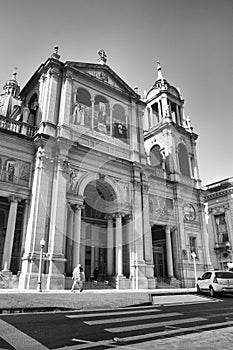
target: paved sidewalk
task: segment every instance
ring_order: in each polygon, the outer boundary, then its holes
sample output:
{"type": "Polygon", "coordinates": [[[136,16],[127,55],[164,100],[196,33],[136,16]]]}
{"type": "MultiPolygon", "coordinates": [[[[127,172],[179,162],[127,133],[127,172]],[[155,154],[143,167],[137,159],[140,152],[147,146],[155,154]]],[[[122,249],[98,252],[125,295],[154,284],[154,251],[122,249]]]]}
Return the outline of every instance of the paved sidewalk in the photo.
{"type": "Polygon", "coordinates": [[[96,289],[84,290],[81,294],[78,290],[73,293],[67,290],[57,291],[44,291],[40,292],[36,291],[30,291],[8,290],[4,289],[0,290],[0,313],[7,310],[30,311],[30,309],[37,309],[43,311],[51,309],[84,309],[115,308],[146,304],[152,303],[152,295],[178,295],[190,293],[195,293],[195,288],[191,288],[189,289],[166,289],[144,290],[132,290],[96,289]]]}

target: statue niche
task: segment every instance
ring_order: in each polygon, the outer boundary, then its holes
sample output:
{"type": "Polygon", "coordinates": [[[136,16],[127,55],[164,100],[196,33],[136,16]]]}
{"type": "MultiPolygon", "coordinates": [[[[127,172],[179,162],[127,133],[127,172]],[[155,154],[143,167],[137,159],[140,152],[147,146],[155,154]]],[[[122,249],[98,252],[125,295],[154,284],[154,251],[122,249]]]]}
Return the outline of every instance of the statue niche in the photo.
{"type": "Polygon", "coordinates": [[[81,125],[86,127],[91,128],[91,115],[92,117],[91,108],[91,96],[88,91],[82,88],[78,88],[75,95],[75,99],[73,113],[72,115],[74,124],[81,125]]]}
{"type": "Polygon", "coordinates": [[[120,139],[125,142],[127,142],[127,136],[126,117],[124,108],[120,105],[119,104],[115,104],[113,107],[113,137],[120,139]]]}
{"type": "Polygon", "coordinates": [[[100,95],[99,95],[95,97],[94,117],[94,130],[106,134],[110,135],[110,111],[109,104],[108,100],[104,97],[100,95]]]}

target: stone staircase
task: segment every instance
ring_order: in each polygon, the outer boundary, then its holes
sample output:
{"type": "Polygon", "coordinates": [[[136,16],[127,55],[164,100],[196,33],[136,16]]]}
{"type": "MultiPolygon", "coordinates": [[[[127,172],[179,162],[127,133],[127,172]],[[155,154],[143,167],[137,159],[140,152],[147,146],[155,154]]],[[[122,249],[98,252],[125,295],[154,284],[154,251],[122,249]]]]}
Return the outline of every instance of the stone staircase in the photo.
{"type": "Polygon", "coordinates": [[[181,288],[182,284],[181,281],[175,278],[170,279],[168,278],[157,278],[156,288],[159,289],[172,289],[181,288]]]}
{"type": "Polygon", "coordinates": [[[84,285],[84,288],[88,290],[97,289],[116,289],[108,283],[110,282],[108,281],[86,281],[84,285]]]}

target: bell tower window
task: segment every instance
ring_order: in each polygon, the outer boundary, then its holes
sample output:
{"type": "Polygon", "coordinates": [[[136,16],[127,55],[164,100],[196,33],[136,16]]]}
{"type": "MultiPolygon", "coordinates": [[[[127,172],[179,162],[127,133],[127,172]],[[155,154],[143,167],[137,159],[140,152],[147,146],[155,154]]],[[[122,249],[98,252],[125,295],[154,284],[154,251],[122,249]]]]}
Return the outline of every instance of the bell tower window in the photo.
{"type": "Polygon", "coordinates": [[[152,112],[152,127],[157,125],[159,122],[159,109],[157,101],[156,103],[155,103],[151,106],[152,112]]]}
{"type": "Polygon", "coordinates": [[[150,156],[151,166],[162,168],[163,161],[163,157],[161,153],[161,150],[159,145],[155,145],[154,148],[153,146],[150,152],[150,156]]]}
{"type": "Polygon", "coordinates": [[[174,122],[179,125],[181,124],[180,119],[180,111],[179,107],[176,103],[172,102],[170,102],[170,108],[173,122],[174,122]]]}
{"type": "Polygon", "coordinates": [[[178,148],[178,152],[179,164],[181,174],[185,176],[190,177],[190,170],[189,166],[188,153],[186,148],[183,144],[179,144],[178,148]]]}

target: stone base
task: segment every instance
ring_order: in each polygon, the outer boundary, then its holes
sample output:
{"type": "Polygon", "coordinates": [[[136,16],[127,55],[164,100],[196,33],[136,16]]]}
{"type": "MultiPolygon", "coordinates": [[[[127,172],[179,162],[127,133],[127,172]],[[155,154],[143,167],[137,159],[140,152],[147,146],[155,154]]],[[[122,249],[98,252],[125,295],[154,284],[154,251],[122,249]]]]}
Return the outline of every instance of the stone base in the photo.
{"type": "MultiPolygon", "coordinates": [[[[19,277],[19,283],[18,288],[21,290],[37,290],[38,288],[38,274],[36,273],[30,273],[32,274],[26,273],[21,273],[19,277]]],[[[47,275],[42,274],[41,283],[42,290],[46,290],[47,275]]]]}
{"type": "Polygon", "coordinates": [[[147,279],[148,283],[148,289],[155,289],[156,288],[157,280],[156,278],[149,278],[147,279]]]}
{"type": "Polygon", "coordinates": [[[64,290],[65,288],[65,276],[61,274],[56,274],[58,275],[52,274],[50,277],[48,274],[47,279],[47,290],[64,290]]]}
{"type": "MultiPolygon", "coordinates": [[[[61,274],[49,276],[49,275],[42,274],[41,281],[41,289],[44,290],[64,290],[65,286],[65,279],[64,275],[61,274]]],[[[28,274],[21,273],[19,277],[19,283],[18,288],[21,290],[37,290],[38,288],[38,274],[32,273],[34,274],[28,274]]]]}

